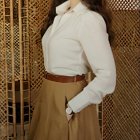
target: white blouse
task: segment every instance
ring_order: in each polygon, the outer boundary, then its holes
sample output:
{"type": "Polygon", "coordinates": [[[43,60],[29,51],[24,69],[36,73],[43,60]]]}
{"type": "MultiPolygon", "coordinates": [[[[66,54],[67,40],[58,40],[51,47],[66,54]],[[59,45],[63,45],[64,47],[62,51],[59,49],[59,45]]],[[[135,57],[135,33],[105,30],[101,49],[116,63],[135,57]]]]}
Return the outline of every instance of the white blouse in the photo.
{"type": "Polygon", "coordinates": [[[69,106],[73,109],[74,112],[79,112],[87,106],[91,104],[99,104],[107,94],[113,93],[115,89],[116,83],[116,69],[114,59],[111,48],[108,38],[108,34],[106,30],[106,25],[104,20],[102,16],[96,12],[90,10],[84,5],[80,2],[72,9],[68,12],[66,11],[69,6],[70,2],[71,1],[67,1],[62,4],[56,7],[56,11],[57,15],[54,20],[53,24],[48,28],[44,35],[42,39],[43,52],[45,69],[50,73],[60,75],[66,75],[71,76],[79,74],[79,75],[87,73],[90,67],[96,76],[80,93],[68,102],[69,106]]]}

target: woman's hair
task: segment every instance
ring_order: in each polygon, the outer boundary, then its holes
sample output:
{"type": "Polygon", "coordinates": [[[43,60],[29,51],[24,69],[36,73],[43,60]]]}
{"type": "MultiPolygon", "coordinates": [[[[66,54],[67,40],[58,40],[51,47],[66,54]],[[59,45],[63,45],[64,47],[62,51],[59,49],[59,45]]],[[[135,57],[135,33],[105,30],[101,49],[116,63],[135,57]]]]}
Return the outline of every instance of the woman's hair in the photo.
{"type": "MultiPolygon", "coordinates": [[[[113,41],[115,36],[114,32],[112,30],[112,19],[111,21],[112,17],[111,12],[110,10],[106,8],[106,4],[105,0],[81,0],[82,3],[88,7],[88,9],[92,10],[93,11],[98,12],[104,19],[106,23],[107,31],[107,32],[109,36],[109,41],[111,45],[113,41]]],[[[68,0],[53,0],[51,6],[47,19],[46,21],[45,19],[45,25],[44,23],[42,30],[41,28],[41,33],[42,37],[43,35],[47,29],[53,22],[54,19],[56,15],[56,11],[55,11],[57,6],[61,4],[66,1],[68,0]]]]}

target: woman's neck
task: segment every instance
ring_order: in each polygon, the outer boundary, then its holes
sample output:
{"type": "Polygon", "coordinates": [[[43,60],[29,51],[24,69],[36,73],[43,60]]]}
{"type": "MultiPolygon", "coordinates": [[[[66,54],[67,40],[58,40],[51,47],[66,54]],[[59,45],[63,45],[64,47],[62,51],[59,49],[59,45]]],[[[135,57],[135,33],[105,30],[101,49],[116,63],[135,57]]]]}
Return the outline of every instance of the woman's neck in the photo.
{"type": "Polygon", "coordinates": [[[80,1],[81,0],[70,0],[70,9],[74,8],[80,1]]]}

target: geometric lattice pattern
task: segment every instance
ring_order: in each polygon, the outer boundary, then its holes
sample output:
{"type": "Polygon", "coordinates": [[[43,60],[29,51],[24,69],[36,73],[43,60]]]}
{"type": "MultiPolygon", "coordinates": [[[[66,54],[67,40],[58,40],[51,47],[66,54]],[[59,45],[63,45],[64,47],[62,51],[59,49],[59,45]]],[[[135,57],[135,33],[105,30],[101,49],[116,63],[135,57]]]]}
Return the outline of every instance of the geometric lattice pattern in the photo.
{"type": "Polygon", "coordinates": [[[28,132],[29,125],[31,116],[30,115],[36,101],[37,97],[37,92],[39,89],[41,84],[44,71],[42,54],[41,41],[40,31],[42,27],[43,23],[47,17],[50,4],[47,0],[34,1],[34,0],[0,0],[0,140],[4,140],[11,139],[9,140],[18,139],[22,140],[27,139],[26,135],[28,132]]]}
{"type": "Polygon", "coordinates": [[[3,15],[3,1],[0,0],[0,138],[2,140],[6,140],[6,133],[5,131],[7,127],[6,125],[7,123],[7,102],[6,87],[5,73],[6,69],[5,62],[5,54],[4,39],[4,17],[2,16],[1,15],[3,15]]]}
{"type": "Polygon", "coordinates": [[[108,3],[108,7],[111,7],[112,10],[140,10],[140,4],[139,0],[109,0],[111,1],[107,0],[106,0],[108,3]]]}
{"type": "Polygon", "coordinates": [[[29,27],[30,37],[29,35],[30,41],[30,77],[31,95],[31,106],[34,106],[35,103],[38,95],[37,96],[37,92],[40,86],[41,86],[43,74],[44,74],[44,69],[43,58],[41,42],[41,29],[44,22],[47,17],[51,2],[47,0],[43,0],[37,1],[31,0],[33,1],[29,2],[29,27]]]}
{"type": "Polygon", "coordinates": [[[108,1],[108,6],[113,9],[113,28],[116,34],[114,45],[115,49],[113,51],[116,63],[117,71],[117,86],[114,94],[109,96],[104,99],[103,104],[103,113],[102,111],[103,117],[103,140],[139,140],[140,136],[140,99],[140,71],[140,37],[139,22],[140,24],[139,6],[140,2],[135,0],[129,1],[116,1],[108,1]]]}
{"type": "MultiPolygon", "coordinates": [[[[0,140],[22,140],[27,139],[28,129],[31,117],[38,95],[38,91],[42,83],[42,79],[44,71],[41,41],[41,36],[40,32],[43,24],[48,16],[48,12],[52,1],[50,0],[10,0],[0,0],[0,140]]],[[[139,0],[106,0],[108,8],[112,10],[113,18],[113,29],[116,35],[115,41],[113,44],[114,48],[113,51],[116,63],[117,73],[117,85],[114,94],[108,95],[99,107],[99,119],[103,136],[103,140],[139,140],[140,132],[140,110],[139,105],[140,107],[140,74],[139,70],[140,66],[140,32],[139,28],[140,18],[139,11],[140,13],[140,4],[139,0]]]]}

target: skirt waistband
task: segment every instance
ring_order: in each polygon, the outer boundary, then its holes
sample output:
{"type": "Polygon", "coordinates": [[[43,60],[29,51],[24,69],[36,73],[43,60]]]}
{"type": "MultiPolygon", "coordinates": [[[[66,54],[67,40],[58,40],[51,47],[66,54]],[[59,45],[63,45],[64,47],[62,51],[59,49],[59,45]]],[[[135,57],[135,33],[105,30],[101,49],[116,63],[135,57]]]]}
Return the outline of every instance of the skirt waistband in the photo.
{"type": "Polygon", "coordinates": [[[49,80],[57,82],[66,83],[74,82],[81,81],[85,79],[85,74],[73,76],[67,76],[61,75],[57,75],[46,72],[45,71],[45,75],[44,78],[49,80]]]}

